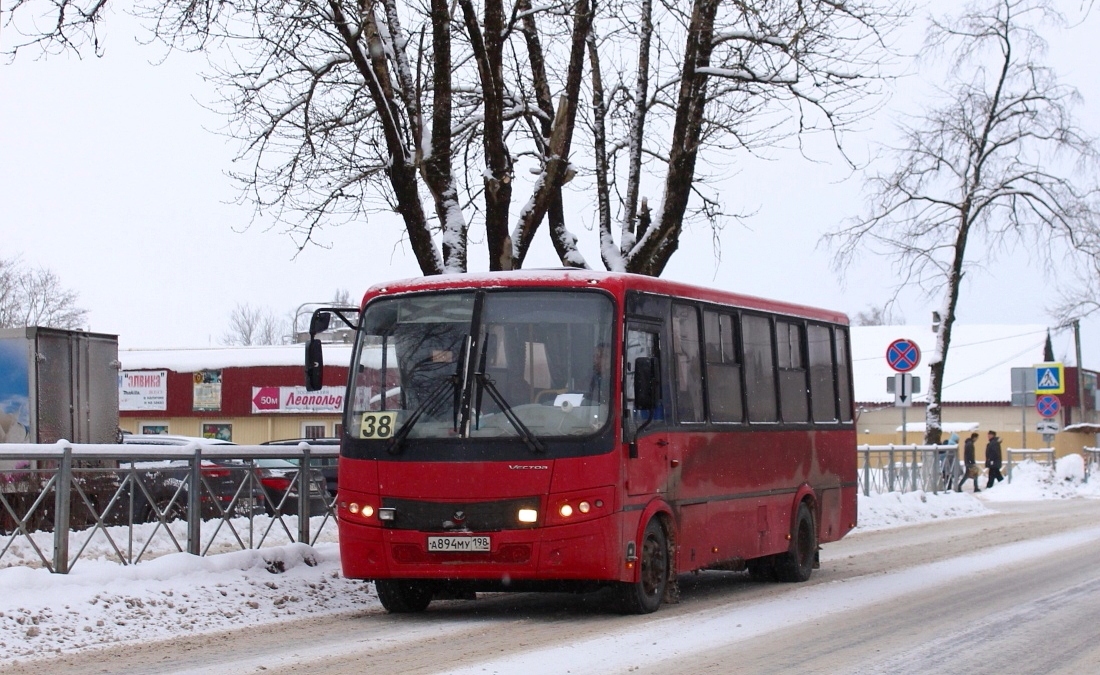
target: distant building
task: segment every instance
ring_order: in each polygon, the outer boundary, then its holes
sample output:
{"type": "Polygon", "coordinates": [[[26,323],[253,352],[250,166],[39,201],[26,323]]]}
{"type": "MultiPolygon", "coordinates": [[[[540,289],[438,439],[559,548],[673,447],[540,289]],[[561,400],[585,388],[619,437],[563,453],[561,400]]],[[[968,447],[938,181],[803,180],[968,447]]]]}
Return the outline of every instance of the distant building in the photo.
{"type": "MultiPolygon", "coordinates": [[[[942,397],[945,436],[954,430],[962,437],[972,429],[980,433],[980,449],[984,447],[987,430],[994,429],[1008,447],[1048,447],[1035,425],[1042,419],[1035,406],[1012,406],[1012,368],[1029,368],[1043,361],[1048,328],[1042,325],[955,324],[947,359],[942,397]]],[[[911,374],[920,379],[920,392],[914,396],[913,406],[904,411],[907,443],[922,443],[930,375],[929,364],[935,356],[935,336],[930,326],[856,326],[851,329],[855,396],[860,444],[902,443],[902,408],[894,407],[895,395],[887,392],[887,379],[894,375],[885,355],[890,344],[899,337],[917,343],[922,353],[920,364],[911,374]]],[[[1072,340],[1064,338],[1055,345],[1055,358],[1065,361],[1065,393],[1058,396],[1061,408],[1054,419],[1062,431],[1070,426],[1071,432],[1055,434],[1054,444],[1059,454],[1097,445],[1095,435],[1086,427],[1074,432],[1072,424],[1097,422],[1097,372],[1084,370],[1084,419],[1078,394],[1078,369],[1074,363],[1072,340]]]]}
{"type": "Polygon", "coordinates": [[[257,444],[265,441],[292,438],[335,437],[341,433],[341,413],[352,347],[344,344],[326,344],[325,357],[330,364],[325,367],[325,388],[318,392],[307,392],[304,387],[304,345],[205,348],[166,350],[120,350],[119,402],[120,428],[133,433],[166,433],[220,438],[242,444],[257,444]]]}

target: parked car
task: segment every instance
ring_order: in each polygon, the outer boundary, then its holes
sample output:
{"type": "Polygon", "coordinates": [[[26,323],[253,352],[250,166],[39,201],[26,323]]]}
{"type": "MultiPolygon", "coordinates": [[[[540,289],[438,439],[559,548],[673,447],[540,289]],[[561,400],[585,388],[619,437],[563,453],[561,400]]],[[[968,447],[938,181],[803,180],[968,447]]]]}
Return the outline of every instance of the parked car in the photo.
{"type": "MultiPolygon", "coordinates": [[[[241,460],[229,459],[203,458],[200,469],[204,484],[210,489],[201,491],[201,518],[206,519],[221,517],[224,513],[230,516],[249,516],[267,513],[267,499],[259,475],[249,484],[249,465],[241,460]]],[[[149,495],[140,489],[132,489],[134,520],[150,522],[158,519],[158,511],[166,521],[187,517],[188,499],[188,486],[185,482],[189,469],[187,460],[120,462],[120,469],[137,469],[149,495]]],[[[235,445],[222,440],[172,435],[157,435],[127,434],[123,436],[123,445],[185,446],[196,442],[201,447],[228,445],[235,445]]]]}
{"type": "MultiPolygon", "coordinates": [[[[331,500],[335,498],[338,485],[338,457],[316,457],[311,459],[311,467],[320,471],[323,476],[331,500]]],[[[314,446],[338,446],[341,441],[337,438],[301,438],[297,439],[283,439],[266,442],[265,445],[296,446],[304,442],[314,446]]],[[[296,459],[290,461],[296,464],[296,459]]]]}
{"type": "MultiPolygon", "coordinates": [[[[267,512],[272,516],[277,511],[285,515],[297,515],[299,506],[299,490],[298,481],[299,465],[297,461],[277,458],[264,458],[254,460],[266,501],[267,512]]],[[[324,477],[319,470],[315,469],[311,472],[309,484],[309,516],[323,515],[328,507],[329,501],[324,477]]]]}

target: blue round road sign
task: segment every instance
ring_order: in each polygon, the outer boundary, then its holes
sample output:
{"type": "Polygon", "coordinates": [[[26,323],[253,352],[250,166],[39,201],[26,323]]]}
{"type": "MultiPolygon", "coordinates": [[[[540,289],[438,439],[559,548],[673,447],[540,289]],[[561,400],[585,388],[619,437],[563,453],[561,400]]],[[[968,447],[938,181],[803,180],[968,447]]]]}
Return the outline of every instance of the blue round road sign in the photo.
{"type": "Polygon", "coordinates": [[[921,353],[918,345],[913,341],[906,339],[897,339],[890,344],[886,352],[886,359],[891,368],[897,372],[906,373],[915,369],[920,364],[921,353]]]}
{"type": "Polygon", "coordinates": [[[1060,409],[1060,401],[1055,395],[1044,395],[1036,399],[1036,408],[1040,415],[1045,418],[1055,417],[1060,409]]]}

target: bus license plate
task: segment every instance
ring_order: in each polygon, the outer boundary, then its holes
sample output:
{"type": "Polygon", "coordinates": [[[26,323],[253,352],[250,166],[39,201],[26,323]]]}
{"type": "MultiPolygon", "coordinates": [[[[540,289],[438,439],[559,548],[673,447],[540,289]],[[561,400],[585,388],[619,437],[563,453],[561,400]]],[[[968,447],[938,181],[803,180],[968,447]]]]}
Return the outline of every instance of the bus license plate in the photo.
{"type": "Polygon", "coordinates": [[[429,536],[427,540],[428,552],[489,552],[491,548],[490,536],[429,536]]]}

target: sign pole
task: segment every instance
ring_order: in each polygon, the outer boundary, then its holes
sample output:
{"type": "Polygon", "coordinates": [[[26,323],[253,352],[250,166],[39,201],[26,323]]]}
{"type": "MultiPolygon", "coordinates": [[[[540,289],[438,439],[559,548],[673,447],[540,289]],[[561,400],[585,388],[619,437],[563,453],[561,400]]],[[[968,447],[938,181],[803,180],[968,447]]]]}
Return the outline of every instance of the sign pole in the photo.
{"type": "Polygon", "coordinates": [[[1084,386],[1084,381],[1082,363],[1082,357],[1079,320],[1075,319],[1073,323],[1077,372],[1077,389],[1079,414],[1076,423],[1084,423],[1088,421],[1085,417],[1084,386]]]}
{"type": "MultiPolygon", "coordinates": [[[[896,397],[895,405],[902,408],[901,414],[902,424],[902,445],[907,444],[907,407],[911,405],[912,391],[905,391],[907,374],[914,370],[919,364],[921,359],[921,352],[918,344],[912,340],[900,338],[892,341],[888,346],[886,352],[886,359],[889,366],[897,373],[894,377],[896,397]]],[[[914,388],[910,383],[910,389],[914,388]]]]}
{"type": "Polygon", "coordinates": [[[1029,407],[1025,405],[1021,408],[1022,414],[1022,424],[1021,428],[1022,436],[1022,448],[1025,449],[1027,448],[1027,440],[1026,442],[1027,435],[1026,431],[1027,427],[1026,418],[1027,407],[1029,407]]]}

